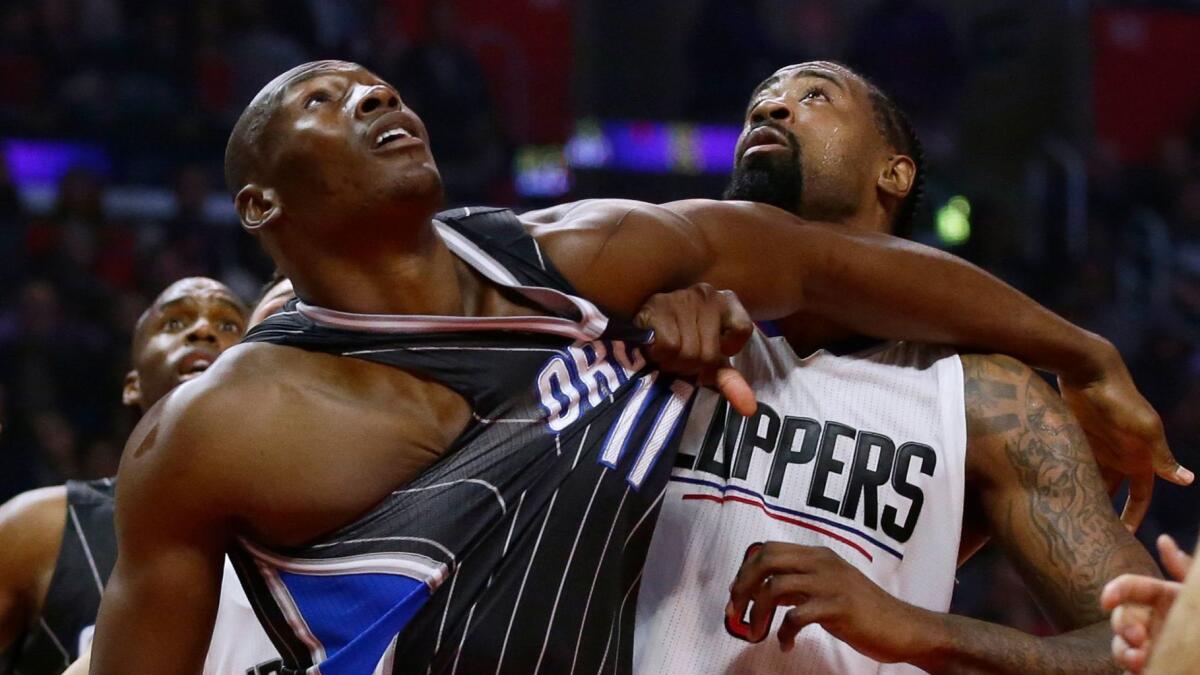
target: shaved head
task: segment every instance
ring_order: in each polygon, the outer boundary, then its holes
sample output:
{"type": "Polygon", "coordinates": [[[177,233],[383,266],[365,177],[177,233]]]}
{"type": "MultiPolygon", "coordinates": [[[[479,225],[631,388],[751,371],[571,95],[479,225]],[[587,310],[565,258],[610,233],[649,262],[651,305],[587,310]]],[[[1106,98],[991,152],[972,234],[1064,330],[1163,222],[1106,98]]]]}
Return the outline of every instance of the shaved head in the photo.
{"type": "Polygon", "coordinates": [[[252,181],[263,157],[269,154],[270,148],[267,144],[271,136],[264,133],[281,99],[289,87],[325,73],[343,71],[361,70],[362,66],[349,62],[333,60],[322,60],[299,65],[277,76],[261,89],[243,111],[235,124],[227,143],[224,168],[227,188],[234,197],[247,184],[252,181]]]}

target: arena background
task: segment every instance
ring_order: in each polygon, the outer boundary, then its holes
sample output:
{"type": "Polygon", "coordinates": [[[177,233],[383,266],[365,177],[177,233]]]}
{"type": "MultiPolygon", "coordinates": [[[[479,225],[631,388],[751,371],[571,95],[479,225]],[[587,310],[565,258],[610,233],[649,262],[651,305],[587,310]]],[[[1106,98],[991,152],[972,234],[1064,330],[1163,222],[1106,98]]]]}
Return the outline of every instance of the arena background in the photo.
{"type": "MultiPolygon", "coordinates": [[[[271,269],[239,227],[221,183],[221,158],[227,131],[249,97],[274,74],[315,57],[356,59],[392,82],[428,123],[451,203],[531,206],[595,195],[654,200],[718,195],[731,161],[733,143],[750,88],[780,65],[815,58],[842,60],[872,77],[911,114],[925,139],[931,179],[914,237],[968,257],[1120,346],[1142,389],[1162,414],[1176,456],[1200,470],[1200,354],[1200,1],[1087,3],[1081,0],[759,0],[461,0],[455,4],[417,0],[2,0],[0,12],[0,498],[65,479],[111,475],[134,417],[118,403],[132,325],[151,297],[174,278],[202,274],[222,279],[250,300],[271,269]]],[[[961,571],[957,610],[1037,632],[1049,630],[1010,567],[986,551],[961,571]]],[[[1200,518],[1200,492],[1161,485],[1140,535],[1146,543],[1165,530],[1192,547],[1200,518]]]]}

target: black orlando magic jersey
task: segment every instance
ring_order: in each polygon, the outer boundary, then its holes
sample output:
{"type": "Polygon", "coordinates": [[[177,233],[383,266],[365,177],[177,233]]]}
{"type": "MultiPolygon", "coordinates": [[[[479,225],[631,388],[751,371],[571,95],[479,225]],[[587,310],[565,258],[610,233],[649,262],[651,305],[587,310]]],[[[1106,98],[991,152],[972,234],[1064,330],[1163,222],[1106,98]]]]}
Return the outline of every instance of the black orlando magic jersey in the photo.
{"type": "Polygon", "coordinates": [[[346,314],[292,302],[245,338],[384,363],[439,381],[463,396],[473,408],[473,422],[438,462],[357,521],[300,548],[271,548],[244,539],[231,555],[253,604],[292,672],[344,675],[383,673],[492,673],[629,672],[633,619],[643,560],[694,387],[651,370],[637,348],[643,332],[610,322],[594,305],[576,296],[509,210],[467,209],[440,214],[434,225],[454,254],[494,282],[543,307],[546,316],[480,318],[346,314]]]}
{"type": "Polygon", "coordinates": [[[103,589],[115,564],[116,546],[113,515],[114,485],[110,478],[87,482],[67,481],[67,510],[60,551],[40,614],[28,633],[21,641],[5,674],[22,675],[56,675],[63,672],[90,643],[103,589]]]}

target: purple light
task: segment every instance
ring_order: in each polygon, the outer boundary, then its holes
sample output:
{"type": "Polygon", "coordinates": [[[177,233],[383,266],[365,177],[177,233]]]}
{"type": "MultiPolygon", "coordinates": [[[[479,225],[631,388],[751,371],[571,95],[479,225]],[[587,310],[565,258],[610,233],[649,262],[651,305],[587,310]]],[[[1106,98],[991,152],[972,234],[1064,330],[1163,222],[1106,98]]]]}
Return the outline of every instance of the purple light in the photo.
{"type": "Polygon", "coordinates": [[[574,169],[600,169],[651,173],[724,174],[730,171],[740,126],[698,125],[683,123],[609,121],[590,125],[578,131],[568,144],[568,160],[574,169]],[[582,152],[583,148],[603,148],[604,151],[582,152]]]}
{"type": "Polygon", "coordinates": [[[109,175],[112,165],[107,154],[102,148],[88,144],[58,141],[7,139],[0,144],[13,184],[18,188],[57,184],[64,174],[75,167],[82,167],[102,176],[109,175]]]}

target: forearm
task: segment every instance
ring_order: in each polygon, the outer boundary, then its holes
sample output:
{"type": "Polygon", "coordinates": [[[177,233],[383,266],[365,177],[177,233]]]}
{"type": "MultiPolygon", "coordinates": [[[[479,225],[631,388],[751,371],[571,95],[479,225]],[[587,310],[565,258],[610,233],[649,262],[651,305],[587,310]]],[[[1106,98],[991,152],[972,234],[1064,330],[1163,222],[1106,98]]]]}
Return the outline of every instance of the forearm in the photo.
{"type": "Polygon", "coordinates": [[[1196,664],[1200,662],[1200,641],[1196,638],[1200,630],[1200,566],[1194,565],[1186,580],[1185,585],[1169,612],[1165,623],[1152,651],[1146,675],[1181,675],[1195,672],[1196,664]]]}
{"type": "Polygon", "coordinates": [[[1101,623],[1049,638],[1039,638],[1011,628],[953,614],[939,614],[931,619],[930,637],[933,643],[922,658],[911,661],[914,665],[935,674],[1014,673],[1025,675],[1068,673],[1075,675],[1103,674],[1120,672],[1109,654],[1110,633],[1107,624],[1101,623]]]}
{"type": "Polygon", "coordinates": [[[846,328],[876,337],[948,344],[967,350],[1006,353],[1033,367],[1054,372],[1073,382],[1088,382],[1100,376],[1117,356],[1111,344],[1100,336],[1078,328],[995,277],[964,260],[918,244],[874,234],[849,234],[809,225],[820,244],[805,258],[804,311],[833,319],[846,328]]]}

